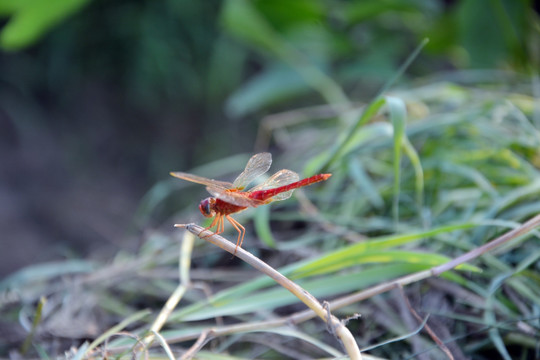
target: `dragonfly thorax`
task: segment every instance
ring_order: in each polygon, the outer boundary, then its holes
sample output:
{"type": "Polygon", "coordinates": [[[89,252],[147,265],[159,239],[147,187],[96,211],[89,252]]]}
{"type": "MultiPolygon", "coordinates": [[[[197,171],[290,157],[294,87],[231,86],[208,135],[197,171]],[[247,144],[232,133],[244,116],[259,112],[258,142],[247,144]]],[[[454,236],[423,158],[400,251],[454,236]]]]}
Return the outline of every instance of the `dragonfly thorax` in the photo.
{"type": "Polygon", "coordinates": [[[203,216],[208,217],[212,217],[216,215],[216,213],[214,208],[215,202],[216,204],[216,199],[212,197],[210,197],[201,201],[199,205],[199,209],[203,216]]]}

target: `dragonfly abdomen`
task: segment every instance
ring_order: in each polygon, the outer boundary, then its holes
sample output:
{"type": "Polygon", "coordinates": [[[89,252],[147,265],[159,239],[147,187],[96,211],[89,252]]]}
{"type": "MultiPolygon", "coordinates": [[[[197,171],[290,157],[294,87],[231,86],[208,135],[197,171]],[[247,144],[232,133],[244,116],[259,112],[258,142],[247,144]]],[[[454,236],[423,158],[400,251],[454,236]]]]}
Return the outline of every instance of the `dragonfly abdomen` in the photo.
{"type": "Polygon", "coordinates": [[[309,185],[326,180],[332,175],[330,174],[318,174],[311,177],[279,187],[273,189],[261,190],[255,191],[251,193],[249,197],[253,199],[265,201],[281,193],[285,192],[309,185]]]}

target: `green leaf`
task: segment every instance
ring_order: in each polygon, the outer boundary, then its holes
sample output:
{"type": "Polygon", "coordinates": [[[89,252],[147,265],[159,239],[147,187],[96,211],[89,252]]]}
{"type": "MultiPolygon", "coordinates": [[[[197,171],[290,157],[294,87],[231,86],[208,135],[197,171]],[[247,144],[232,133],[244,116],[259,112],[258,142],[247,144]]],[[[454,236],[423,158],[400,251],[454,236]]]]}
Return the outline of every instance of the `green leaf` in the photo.
{"type": "MultiPolygon", "coordinates": [[[[461,230],[475,227],[475,224],[467,223],[449,226],[445,226],[422,232],[410,234],[389,236],[365,242],[350,245],[337,250],[319,258],[309,262],[297,269],[294,273],[295,277],[334,271],[338,270],[345,267],[354,265],[357,258],[357,263],[361,263],[363,254],[374,254],[381,253],[386,249],[420,240],[440,234],[457,230],[461,230]]],[[[480,269],[467,265],[462,268],[472,271],[477,271],[480,269]]],[[[400,257],[394,253],[391,257],[396,260],[400,257]]],[[[367,257],[368,262],[374,259],[367,257]]],[[[402,257],[399,261],[403,261],[405,257],[402,257]]],[[[380,261],[387,261],[379,257],[380,261]]]]}
{"type": "Polygon", "coordinates": [[[303,25],[316,23],[320,24],[324,23],[326,14],[322,5],[324,2],[317,0],[297,0],[293,1],[287,0],[259,0],[252,3],[264,17],[265,17],[272,26],[281,32],[286,31],[291,28],[295,28],[303,25]]]}
{"type": "Polygon", "coordinates": [[[351,23],[356,23],[368,20],[385,13],[396,12],[414,12],[418,10],[414,1],[410,3],[396,0],[371,0],[367,1],[349,2],[344,8],[344,12],[343,16],[351,23]]]}
{"type": "MultiPolygon", "coordinates": [[[[401,263],[418,264],[426,266],[426,268],[437,266],[449,261],[451,258],[439,254],[397,250],[386,250],[384,251],[365,251],[361,252],[353,251],[345,253],[341,253],[340,256],[325,258],[308,266],[298,270],[302,276],[310,276],[333,272],[352,267],[357,265],[373,263],[401,263]]],[[[456,267],[461,270],[480,271],[478,268],[467,264],[456,267]]]]}
{"type": "Polygon", "coordinates": [[[0,13],[6,15],[11,13],[11,18],[1,31],[0,36],[0,46],[5,50],[18,50],[33,44],[43,36],[52,28],[58,24],[67,17],[71,15],[83,7],[89,0],[28,0],[24,1],[4,1],[0,2],[0,13]]]}

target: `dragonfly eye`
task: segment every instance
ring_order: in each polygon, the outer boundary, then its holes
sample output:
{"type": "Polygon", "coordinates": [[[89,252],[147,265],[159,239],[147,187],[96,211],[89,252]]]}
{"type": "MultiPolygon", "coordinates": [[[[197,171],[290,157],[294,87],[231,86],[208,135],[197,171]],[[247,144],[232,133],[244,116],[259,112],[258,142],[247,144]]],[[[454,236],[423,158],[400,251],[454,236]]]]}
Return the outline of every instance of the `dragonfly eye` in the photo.
{"type": "Polygon", "coordinates": [[[200,212],[206,217],[212,217],[215,215],[215,211],[213,209],[213,204],[215,203],[215,199],[211,198],[206,198],[200,202],[199,207],[200,212]]]}

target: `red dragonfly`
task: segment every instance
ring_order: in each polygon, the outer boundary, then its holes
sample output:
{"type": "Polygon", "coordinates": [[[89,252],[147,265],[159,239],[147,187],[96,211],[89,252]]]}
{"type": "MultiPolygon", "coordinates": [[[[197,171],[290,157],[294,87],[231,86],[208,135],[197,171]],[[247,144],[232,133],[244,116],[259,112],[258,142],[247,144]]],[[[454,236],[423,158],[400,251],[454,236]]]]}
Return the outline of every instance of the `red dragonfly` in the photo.
{"type": "Polygon", "coordinates": [[[171,172],[170,175],[185,180],[205,185],[207,190],[212,196],[201,201],[199,205],[199,209],[204,217],[214,218],[210,225],[202,231],[206,231],[217,225],[215,234],[221,234],[224,230],[224,218],[226,218],[239,233],[235,251],[242,245],[246,229],[236,220],[232,218],[231,214],[237,213],[249,207],[255,207],[275,201],[285,200],[291,196],[294,189],[316,183],[328,179],[332,174],[320,174],[300,180],[298,174],[290,170],[280,170],[262,183],[245,192],[244,189],[257,178],[268,171],[272,162],[271,153],[260,153],[251,157],[242,173],[232,183],[214,180],[183,172],[171,172]]]}

